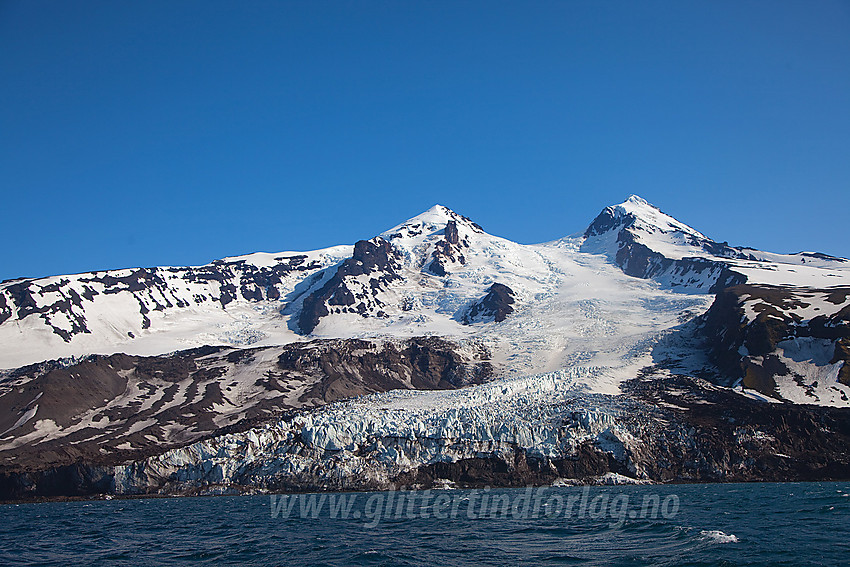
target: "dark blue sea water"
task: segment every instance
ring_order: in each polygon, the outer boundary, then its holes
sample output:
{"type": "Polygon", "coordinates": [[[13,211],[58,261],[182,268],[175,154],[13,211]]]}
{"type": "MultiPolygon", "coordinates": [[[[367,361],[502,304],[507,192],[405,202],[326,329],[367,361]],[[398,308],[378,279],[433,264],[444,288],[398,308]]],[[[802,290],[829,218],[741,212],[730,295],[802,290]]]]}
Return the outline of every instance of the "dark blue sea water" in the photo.
{"type": "Polygon", "coordinates": [[[256,496],[125,500],[7,505],[0,506],[0,565],[419,565],[446,566],[463,565],[847,565],[850,561],[850,483],[802,483],[796,484],[700,485],[577,488],[567,487],[532,493],[523,489],[479,491],[437,491],[426,493],[366,493],[330,496],[302,495],[293,500],[256,496]]]}

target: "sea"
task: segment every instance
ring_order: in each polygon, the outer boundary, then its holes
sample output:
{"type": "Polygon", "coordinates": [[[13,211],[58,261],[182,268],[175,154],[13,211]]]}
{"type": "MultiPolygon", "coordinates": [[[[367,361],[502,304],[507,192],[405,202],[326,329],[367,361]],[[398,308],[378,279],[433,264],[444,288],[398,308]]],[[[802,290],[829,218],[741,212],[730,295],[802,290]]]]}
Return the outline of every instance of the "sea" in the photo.
{"type": "Polygon", "coordinates": [[[155,498],[7,504],[0,506],[0,565],[118,565],[137,566],[206,565],[449,566],[490,565],[612,565],[635,566],[850,565],[850,482],[782,483],[561,487],[396,492],[155,498]]]}

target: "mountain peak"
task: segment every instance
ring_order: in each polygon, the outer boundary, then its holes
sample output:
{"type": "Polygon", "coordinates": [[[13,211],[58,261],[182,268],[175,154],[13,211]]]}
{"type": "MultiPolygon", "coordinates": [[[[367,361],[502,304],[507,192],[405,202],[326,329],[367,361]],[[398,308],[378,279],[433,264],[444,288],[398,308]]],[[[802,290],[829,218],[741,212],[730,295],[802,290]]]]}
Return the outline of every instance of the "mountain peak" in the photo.
{"type": "Polygon", "coordinates": [[[612,207],[620,216],[631,215],[660,225],[671,224],[682,224],[663,212],[657,207],[641,197],[633,194],[623,202],[612,207]],[[670,223],[671,219],[674,222],[670,223]]]}
{"type": "Polygon", "coordinates": [[[440,204],[436,204],[431,207],[419,215],[410,220],[418,220],[437,223],[442,222],[446,222],[460,216],[448,207],[440,204]]]}
{"type": "Polygon", "coordinates": [[[638,195],[632,194],[628,198],[623,204],[631,204],[637,206],[648,206],[656,208],[644,199],[638,195]]]}
{"type": "Polygon", "coordinates": [[[475,232],[483,232],[480,226],[467,217],[464,216],[443,205],[435,204],[431,208],[384,232],[381,236],[392,236],[401,232],[413,230],[415,232],[431,232],[444,229],[452,220],[458,225],[465,226],[475,232]]]}
{"type": "Polygon", "coordinates": [[[586,237],[597,236],[615,229],[625,228],[652,233],[658,232],[665,233],[677,232],[701,239],[707,239],[702,233],[667,214],[641,197],[633,194],[620,204],[607,207],[597,216],[585,232],[586,237]]]}

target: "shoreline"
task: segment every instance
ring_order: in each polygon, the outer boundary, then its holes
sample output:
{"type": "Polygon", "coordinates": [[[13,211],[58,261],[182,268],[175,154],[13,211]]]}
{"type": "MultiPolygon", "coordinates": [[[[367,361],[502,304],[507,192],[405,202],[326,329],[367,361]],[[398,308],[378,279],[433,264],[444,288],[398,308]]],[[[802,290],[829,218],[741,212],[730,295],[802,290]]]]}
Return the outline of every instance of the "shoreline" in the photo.
{"type": "Polygon", "coordinates": [[[227,493],[221,492],[160,494],[156,493],[142,494],[108,494],[64,496],[45,496],[15,500],[0,500],[0,506],[15,506],[20,505],[83,502],[101,502],[135,500],[147,500],[269,496],[336,494],[373,494],[399,492],[446,492],[480,490],[522,490],[530,488],[569,489],[597,488],[601,489],[667,487],[673,486],[744,485],[766,485],[840,483],[850,482],[850,478],[836,479],[806,480],[770,480],[732,481],[726,482],[681,480],[658,482],[654,481],[616,484],[603,484],[591,481],[572,484],[535,484],[520,486],[496,486],[482,485],[455,487],[431,487],[376,490],[295,490],[287,491],[258,489],[249,487],[240,487],[246,490],[227,493]]]}

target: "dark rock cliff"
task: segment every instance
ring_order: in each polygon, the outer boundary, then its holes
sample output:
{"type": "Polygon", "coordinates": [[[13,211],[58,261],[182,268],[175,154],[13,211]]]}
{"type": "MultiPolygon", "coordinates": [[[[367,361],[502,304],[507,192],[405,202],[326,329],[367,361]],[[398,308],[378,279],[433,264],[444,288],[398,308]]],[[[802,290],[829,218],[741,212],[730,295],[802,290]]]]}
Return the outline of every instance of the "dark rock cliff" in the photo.
{"type": "Polygon", "coordinates": [[[768,395],[776,396],[774,376],[788,374],[789,370],[774,353],[781,341],[798,338],[812,338],[832,341],[834,351],[830,364],[845,361],[838,378],[842,383],[850,385],[850,306],[841,307],[850,293],[850,288],[839,287],[824,289],[781,287],[765,285],[737,285],[721,291],[708,311],[703,316],[702,334],[708,339],[714,359],[718,366],[729,378],[729,384],[740,379],[746,387],[757,390],[768,395]],[[834,305],[835,309],[808,319],[794,312],[811,306],[812,301],[821,301],[825,306],[834,305]],[[749,318],[744,306],[747,302],[755,316],[749,318]]]}
{"type": "Polygon", "coordinates": [[[508,286],[498,283],[494,283],[489,289],[486,295],[480,299],[472,303],[463,318],[463,323],[468,325],[476,322],[485,321],[503,322],[514,310],[512,305],[515,301],[514,296],[514,292],[508,286]]]}
{"type": "Polygon", "coordinates": [[[435,243],[434,249],[430,255],[431,259],[426,269],[431,273],[440,276],[446,276],[449,272],[451,266],[455,264],[465,265],[467,259],[462,251],[470,246],[466,238],[461,238],[456,220],[449,220],[444,231],[444,238],[435,243]]]}
{"type": "Polygon", "coordinates": [[[398,253],[389,242],[380,237],[369,240],[361,240],[355,244],[352,257],[343,261],[331,277],[318,289],[309,294],[304,300],[298,322],[301,332],[305,334],[311,333],[322,318],[330,314],[329,308],[337,308],[337,312],[355,313],[365,317],[372,313],[377,315],[383,304],[378,298],[378,292],[388,284],[402,278],[398,273],[401,259],[398,253]],[[351,284],[351,278],[362,275],[370,275],[369,288],[363,289],[351,284]]]}
{"type": "Polygon", "coordinates": [[[490,356],[482,349],[480,361],[466,361],[456,353],[456,344],[434,337],[419,337],[402,342],[377,343],[355,339],[320,341],[288,345],[278,359],[277,365],[284,373],[320,375],[324,378],[302,394],[302,399],[320,399],[326,402],[392,389],[451,389],[485,381],[492,376],[493,367],[486,359],[490,356]]]}

